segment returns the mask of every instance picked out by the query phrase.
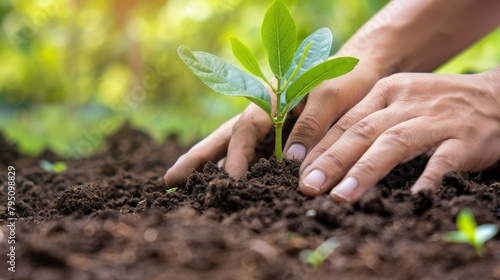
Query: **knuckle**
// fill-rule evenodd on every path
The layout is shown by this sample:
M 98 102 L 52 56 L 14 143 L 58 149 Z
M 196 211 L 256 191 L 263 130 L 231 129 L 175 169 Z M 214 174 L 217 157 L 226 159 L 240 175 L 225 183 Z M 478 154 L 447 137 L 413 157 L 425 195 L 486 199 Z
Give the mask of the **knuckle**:
M 341 133 L 343 133 L 350 129 L 356 122 L 358 119 L 359 113 L 354 112 L 350 112 L 342 117 L 334 126 L 334 130 L 335 129 Z
M 319 122 L 317 117 L 308 113 L 303 113 L 295 125 L 294 131 L 295 137 L 303 139 L 309 139 L 319 135 L 322 135 L 326 129 L 323 125 Z
M 384 98 L 392 103 L 396 97 L 403 98 L 409 97 L 411 100 L 415 95 L 411 93 L 415 83 L 415 79 L 405 73 L 398 73 L 382 79 L 376 84 L 374 92 L 375 95 L 380 98 Z M 401 94 L 399 93 L 403 93 L 403 97 L 397 95 Z
M 361 172 L 364 174 L 373 175 L 377 174 L 378 169 L 377 166 L 378 166 L 376 162 L 371 158 L 364 158 L 359 160 L 353 168 L 352 170 L 355 172 Z
M 455 162 L 456 162 L 453 156 L 445 154 L 439 154 L 435 153 L 431 158 L 436 169 L 441 171 L 443 174 L 450 171 L 455 171 L 456 167 L 455 166 Z
M 370 123 L 364 120 L 362 120 L 357 123 L 351 127 L 352 128 L 348 131 L 351 133 L 357 138 L 363 141 L 364 142 L 372 142 L 374 138 L 377 134 L 377 129 Z
M 400 74 L 394 74 L 394 75 L 387 77 L 383 78 L 376 83 L 375 87 L 375 91 L 380 93 L 389 92 L 393 91 L 398 88 L 398 84 L 400 80 Z
M 321 155 L 326 154 L 328 150 L 331 147 L 329 146 L 327 146 L 319 145 L 315 146 L 313 150 L 310 152 L 315 154 L 317 155 Z
M 481 132 L 478 128 L 477 123 L 472 123 L 464 121 L 461 126 L 458 130 L 458 135 L 457 135 L 459 139 L 467 139 L 468 143 L 474 144 L 478 143 L 482 135 L 482 130 Z
M 381 138 L 383 142 L 387 143 L 390 145 L 396 145 L 406 150 L 406 149 L 410 149 L 412 146 L 412 142 L 411 138 L 407 132 L 405 130 L 397 128 L 392 128 L 383 133 Z
M 410 76 L 406 73 L 398 73 L 394 75 L 393 76 L 394 80 L 398 82 L 397 83 L 398 87 L 402 87 L 405 88 L 410 87 L 415 83 L 415 79 Z
M 337 153 L 333 154 L 327 152 L 322 155 L 322 160 L 326 165 L 331 167 L 334 170 L 343 170 L 347 165 L 346 158 L 341 154 L 343 153 Z
M 241 134 L 245 134 L 251 136 L 256 136 L 256 142 L 260 141 L 261 136 L 260 129 L 259 125 L 253 121 L 245 119 L 245 120 L 239 119 L 235 124 L 232 129 L 232 135 Z

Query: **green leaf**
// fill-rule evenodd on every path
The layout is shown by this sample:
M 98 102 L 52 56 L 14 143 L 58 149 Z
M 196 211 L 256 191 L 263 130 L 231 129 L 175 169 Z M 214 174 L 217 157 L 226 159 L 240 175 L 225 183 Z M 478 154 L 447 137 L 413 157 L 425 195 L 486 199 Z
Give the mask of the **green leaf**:
M 274 0 L 266 12 L 261 29 L 261 34 L 264 47 L 267 53 L 271 69 L 275 76 L 280 79 L 283 78 L 292 63 L 294 55 L 296 43 L 296 25 L 286 6 L 282 0 Z
M 54 163 L 53 167 L 53 171 L 56 173 L 60 173 L 66 171 L 67 169 L 67 164 L 64 162 L 61 161 Z
M 172 193 L 176 192 L 177 188 L 173 187 L 175 188 L 171 188 L 165 191 L 168 193 Z
M 268 91 L 261 82 L 251 75 L 216 56 L 205 52 L 191 52 L 186 46 L 180 46 L 178 50 L 178 54 L 187 66 L 209 87 L 220 94 L 232 96 L 242 96 L 247 98 L 265 111 L 269 116 L 271 113 L 271 103 L 270 96 Z
M 471 242 L 474 242 L 475 238 L 475 231 L 477 227 L 477 224 L 471 210 L 467 208 L 463 208 L 458 214 L 456 223 L 459 231 L 464 233 L 468 237 Z
M 334 249 L 340 245 L 339 241 L 335 240 L 337 239 L 333 237 L 325 241 L 313 251 L 311 250 L 302 250 L 299 254 L 299 259 L 303 262 L 312 266 L 313 269 L 315 270 L 321 266 L 329 255 L 334 251 Z
M 256 76 L 261 78 L 267 82 L 267 80 L 262 71 L 260 67 L 256 58 L 249 48 L 244 45 L 240 40 L 235 37 L 231 37 L 230 40 L 231 40 L 232 50 L 234 55 L 243 66 L 251 73 Z
M 447 241 L 447 242 L 466 243 L 470 243 L 470 242 L 467 236 L 463 233 L 459 231 L 449 231 L 451 232 L 446 232 L 444 236 L 443 235 L 443 240 Z
M 291 79 L 294 80 L 300 70 L 301 65 L 303 64 L 307 56 L 308 52 L 310 48 L 313 43 L 312 42 L 307 45 L 306 45 L 302 54 L 302 56 L 299 62 L 295 67 L 295 69 L 290 76 Z M 282 108 L 284 109 L 287 103 L 286 98 L 286 94 L 281 94 L 280 97 L 280 108 Z M 287 81 L 284 89 L 286 90 L 286 89 L 290 83 L 291 82 Z
M 288 70 L 285 76 L 286 79 L 289 80 L 296 67 L 300 64 L 303 54 L 307 46 L 312 43 L 300 68 L 295 76 L 289 83 L 293 82 L 295 80 L 307 70 L 314 66 L 327 60 L 330 54 L 331 47 L 333 41 L 331 31 L 327 28 L 320 28 L 305 39 L 304 39 L 295 53 L 293 61 L 291 66 Z
M 50 162 L 46 160 L 40 160 L 40 167 L 46 171 L 51 172 L 53 171 L 54 167 L 54 165 Z
M 316 250 L 316 252 L 325 258 L 327 258 L 340 244 L 340 242 L 336 240 L 338 239 L 332 237 L 323 242 Z
M 328 79 L 332 79 L 348 73 L 355 67 L 359 60 L 352 57 L 338 57 L 319 64 L 311 68 L 305 72 L 286 89 L 286 102 L 291 105 L 286 109 L 289 111 L 298 104 L 303 97 L 322 82 Z
M 313 255 L 313 250 L 305 249 L 306 250 L 302 250 L 299 254 L 299 259 L 304 262 L 306 262 L 306 263 L 310 261 L 311 257 L 312 253 Z
M 494 237 L 498 232 L 498 226 L 494 224 L 485 224 L 478 226 L 475 231 L 476 244 L 477 243 L 482 244 Z
M 40 163 L 40 167 L 46 171 L 51 172 L 59 173 L 63 172 L 67 170 L 67 164 L 64 162 L 60 161 L 53 163 L 50 162 L 46 160 L 41 160 Z

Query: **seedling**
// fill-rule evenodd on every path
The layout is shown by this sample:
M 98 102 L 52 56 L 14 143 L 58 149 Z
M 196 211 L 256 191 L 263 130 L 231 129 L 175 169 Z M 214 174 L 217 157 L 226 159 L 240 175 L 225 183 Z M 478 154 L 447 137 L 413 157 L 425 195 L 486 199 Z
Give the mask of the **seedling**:
M 467 208 L 463 208 L 460 212 L 457 217 L 456 223 L 458 231 L 453 231 L 447 232 L 444 236 L 444 240 L 449 242 L 466 243 L 471 245 L 479 256 L 482 256 L 484 251 L 484 243 L 492 238 L 497 234 L 498 230 L 498 226 L 494 224 L 485 224 L 478 226 L 471 210 Z
M 41 160 L 40 163 L 40 167 L 46 171 L 51 172 L 59 173 L 63 172 L 67 170 L 67 166 L 65 162 L 60 161 L 53 163 L 50 162 L 46 160 Z
M 168 193 L 172 193 L 176 192 L 177 188 L 173 187 L 175 188 L 171 188 L 165 191 Z
M 301 251 L 299 255 L 299 259 L 304 263 L 310 265 L 313 270 L 317 270 L 322 265 L 329 255 L 333 252 L 335 248 L 341 244 L 333 237 L 328 239 L 321 244 L 314 250 L 305 250 Z
M 350 72 L 358 62 L 358 59 L 351 57 L 340 57 L 328 60 L 332 44 L 332 33 L 326 28 L 322 28 L 309 35 L 296 49 L 296 24 L 282 0 L 274 0 L 265 14 L 261 28 L 261 34 L 264 47 L 267 53 L 271 71 L 275 78 L 269 81 L 263 73 L 253 52 L 238 39 L 234 37 L 230 37 L 233 54 L 249 73 L 242 70 L 214 55 L 204 52 L 191 52 L 186 46 L 179 46 L 178 54 L 187 66 L 209 87 L 215 91 L 224 95 L 245 97 L 258 106 L 268 115 L 275 128 L 275 156 L 280 162 L 283 158 L 282 145 L 282 128 L 289 112 L 314 88 L 327 79 L 332 79 Z M 264 82 L 276 96 L 274 109 L 269 91 L 258 79 L 259 78 Z

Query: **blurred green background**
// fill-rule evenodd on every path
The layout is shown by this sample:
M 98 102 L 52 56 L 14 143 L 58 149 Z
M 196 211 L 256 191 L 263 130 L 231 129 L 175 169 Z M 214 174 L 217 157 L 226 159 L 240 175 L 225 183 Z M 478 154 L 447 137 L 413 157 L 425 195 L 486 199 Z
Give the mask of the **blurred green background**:
M 4 1 L 0 2 L 0 129 L 8 140 L 18 144 L 24 153 L 36 155 L 49 148 L 62 156 L 75 157 L 87 156 L 99 150 L 106 135 L 114 132 L 127 120 L 135 127 L 147 132 L 158 142 L 175 133 L 186 143 L 205 136 L 225 120 L 239 112 L 247 105 L 247 101 L 220 96 L 207 88 L 190 72 L 177 56 L 176 48 L 183 43 L 191 49 L 212 52 L 238 65 L 230 52 L 229 36 L 235 35 L 251 48 L 265 65 L 265 57 L 260 38 L 260 23 L 271 0 L 147 0 L 20 0 Z M 299 41 L 319 27 L 328 26 L 334 34 L 334 52 L 358 28 L 388 1 L 384 0 L 344 1 L 337 0 L 318 1 L 285 0 L 298 25 Z M 440 69 L 439 72 L 454 73 L 485 70 L 500 64 L 500 30 L 496 30 L 480 42 Z

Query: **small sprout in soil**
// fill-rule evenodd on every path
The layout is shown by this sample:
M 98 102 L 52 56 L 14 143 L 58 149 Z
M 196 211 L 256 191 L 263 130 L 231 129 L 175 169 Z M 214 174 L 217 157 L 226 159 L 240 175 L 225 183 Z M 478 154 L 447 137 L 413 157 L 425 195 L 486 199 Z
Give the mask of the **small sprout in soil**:
M 40 163 L 40 167 L 46 171 L 51 172 L 60 173 L 66 171 L 67 169 L 68 168 L 66 163 L 61 161 L 60 161 L 53 163 L 50 162 L 46 160 L 41 160 Z
M 274 77 L 270 81 L 263 73 L 253 52 L 235 37 L 231 37 L 232 51 L 237 59 L 251 75 L 216 56 L 205 52 L 191 52 L 186 46 L 179 46 L 178 54 L 187 66 L 209 87 L 215 91 L 224 95 L 245 97 L 262 109 L 269 117 L 275 128 L 275 155 L 279 162 L 283 159 L 282 144 L 282 128 L 289 112 L 313 89 L 325 80 L 336 78 L 349 72 L 355 67 L 359 60 L 352 57 L 339 57 L 328 60 L 332 44 L 332 33 L 326 28 L 321 28 L 310 35 L 297 47 L 296 42 L 296 24 L 282 0 L 274 0 L 266 12 L 261 27 L 261 35 L 264 47 L 267 53 L 270 67 Z M 259 77 L 275 95 L 277 101 L 273 107 L 269 91 L 258 79 Z
M 339 241 L 334 237 L 328 239 L 321 244 L 314 250 L 305 250 L 301 251 L 299 255 L 299 259 L 304 263 L 309 265 L 313 270 L 317 270 L 324 262 L 327 258 L 334 250 L 334 249 L 340 245 Z
M 168 193 L 172 193 L 176 192 L 177 188 L 173 187 L 175 188 L 171 188 L 165 191 Z
M 447 232 L 444 236 L 444 240 L 448 242 L 466 243 L 471 245 L 479 256 L 482 256 L 484 251 L 484 243 L 492 238 L 497 234 L 498 230 L 498 226 L 494 224 L 485 224 L 478 226 L 471 210 L 467 208 L 463 208 L 460 212 L 457 217 L 456 223 L 458 231 L 453 231 Z

